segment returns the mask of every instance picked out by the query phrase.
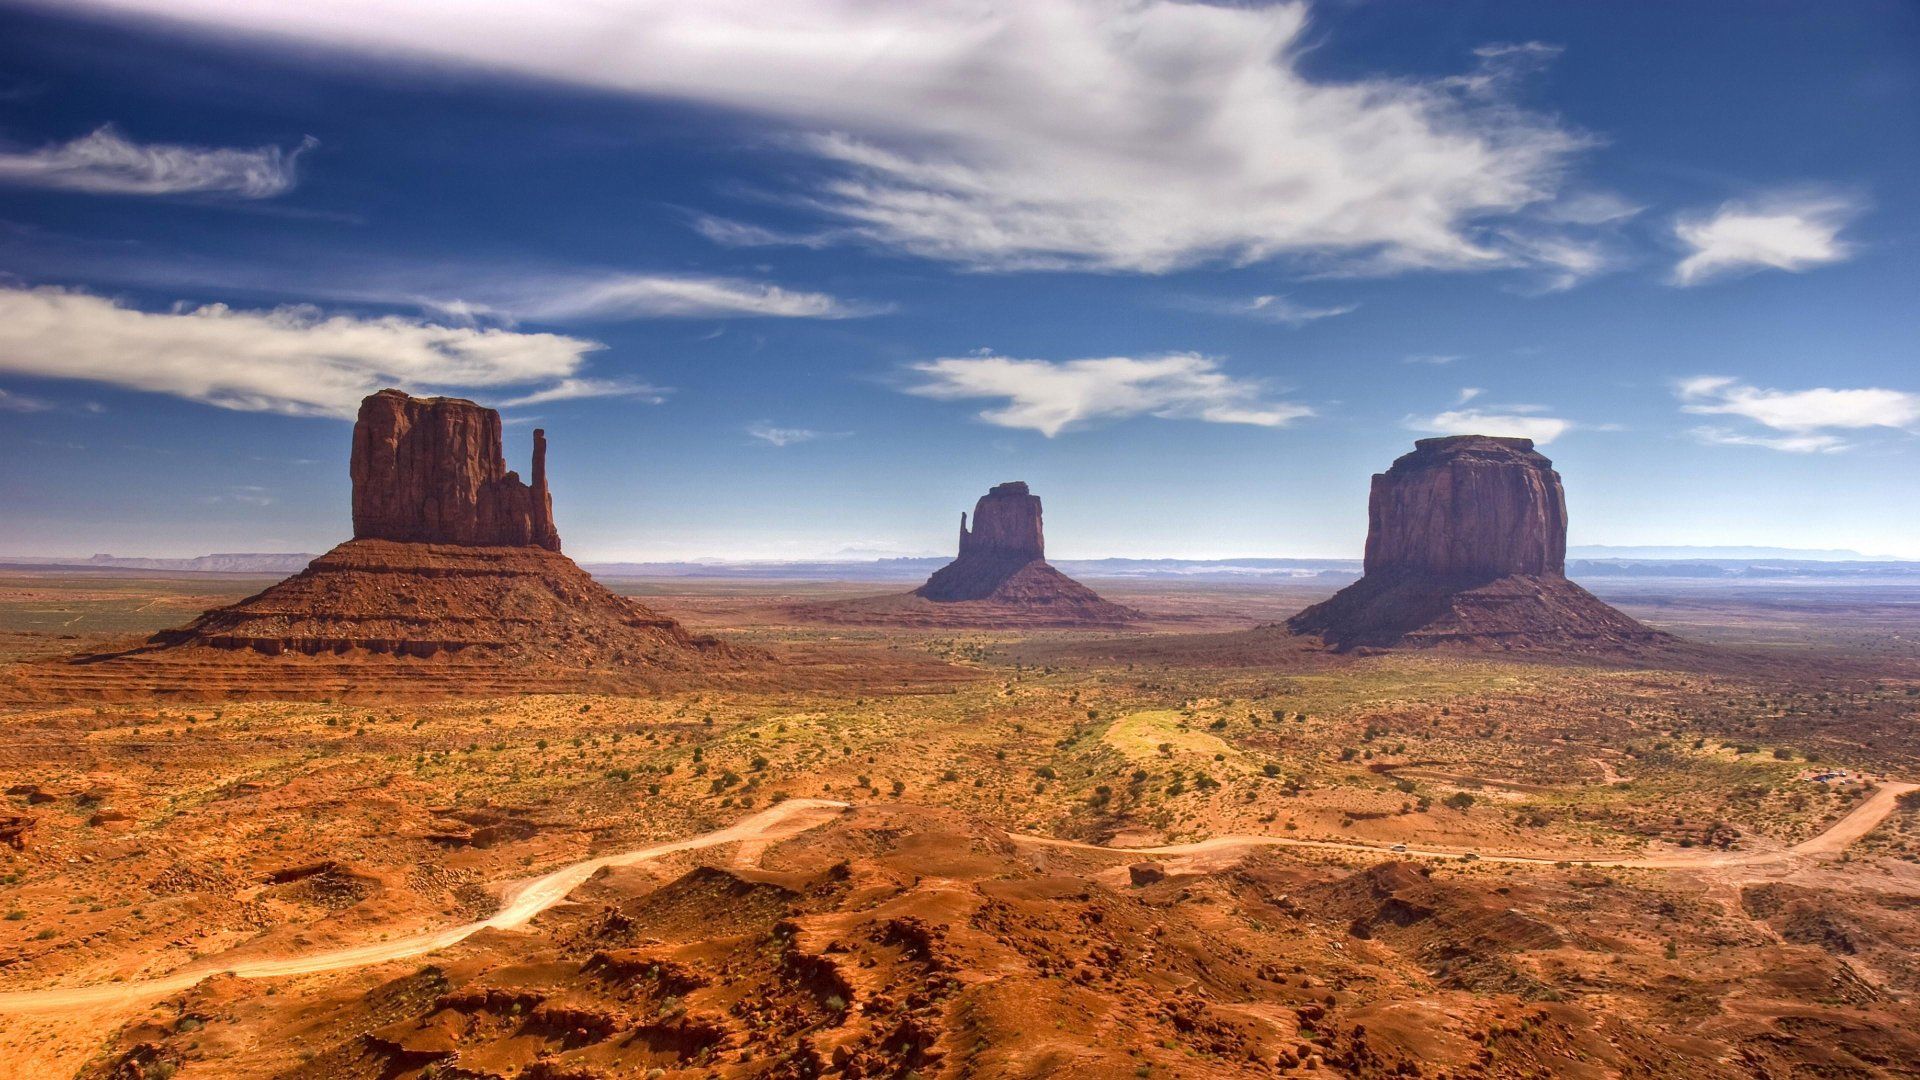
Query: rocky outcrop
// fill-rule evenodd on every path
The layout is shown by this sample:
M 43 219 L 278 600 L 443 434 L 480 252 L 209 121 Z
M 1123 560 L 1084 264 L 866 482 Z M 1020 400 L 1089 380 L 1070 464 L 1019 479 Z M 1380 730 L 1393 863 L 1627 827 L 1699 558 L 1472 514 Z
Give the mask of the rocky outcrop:
M 1373 477 L 1369 506 L 1369 530 L 1365 554 L 1365 573 L 1406 573 L 1444 579 L 1490 579 L 1515 574 L 1564 576 L 1567 514 L 1560 476 L 1527 439 L 1478 436 L 1418 440 L 1414 451 L 1396 460 L 1388 471 Z
M 787 610 L 795 617 L 810 622 L 953 628 L 1116 626 L 1144 618 L 1140 612 L 1106 600 L 1046 562 L 1041 501 L 1022 481 L 999 484 L 976 502 L 971 521 L 962 513 L 959 537 L 959 555 L 914 592 L 836 602 L 795 605 Z
M 1423 440 L 1372 481 L 1364 576 L 1360 581 L 1288 620 L 1293 633 L 1316 635 L 1336 648 L 1450 645 L 1605 652 L 1632 649 L 1669 640 L 1609 606 L 1564 577 L 1567 513 L 1560 477 L 1529 440 L 1471 435 Z
M 1091 597 L 1093 593 L 1045 564 L 1041 499 L 1031 493 L 1026 482 L 1015 481 L 996 485 L 976 503 L 970 530 L 966 513 L 962 512 L 957 560 L 935 573 L 914 595 L 943 603 L 989 600 L 1004 592 L 1025 569 L 1036 564 L 1068 584 L 1056 587 L 1066 591 L 1078 590 Z M 1045 600 L 1048 582 L 1030 583 L 1040 586 L 1031 599 Z M 1046 572 L 1027 576 L 1047 578 Z
M 351 466 L 354 538 L 484 546 L 533 546 L 560 551 L 545 473 L 545 430 L 535 430 L 531 486 L 505 466 L 499 413 L 470 401 L 446 397 L 416 398 L 390 388 L 364 399 L 354 428 Z
M 1138 617 L 1133 610 L 1107 602 L 1090 589 L 1046 564 L 1041 500 L 1030 492 L 1027 483 L 1016 481 L 995 486 L 975 504 L 971 530 L 962 514 L 958 558 L 932 575 L 913 595 L 939 604 L 980 603 L 1051 612 L 1072 621 L 1119 622 Z
M 354 540 L 318 557 L 306 570 L 238 604 L 209 611 L 184 628 L 156 635 L 155 642 L 262 654 L 349 655 L 425 658 L 440 655 L 555 662 L 583 668 L 603 664 L 672 665 L 701 652 L 727 653 L 716 641 L 691 635 L 671 619 L 607 589 L 566 557 L 537 547 L 515 548 Z
M 1045 559 L 1041 500 L 1031 493 L 1026 482 L 1014 481 L 995 486 L 976 503 L 971 531 L 965 512 L 960 517 L 959 557 L 1018 559 L 1023 562 Z
M 16 851 L 24 850 L 27 845 L 27 837 L 37 823 L 37 819 L 28 815 L 0 814 L 0 844 L 5 844 Z
M 185 627 L 156 634 L 141 649 L 72 659 L 61 683 L 79 694 L 131 682 L 165 694 L 336 696 L 369 692 L 426 696 L 676 686 L 695 673 L 739 670 L 762 657 L 686 631 L 676 621 L 607 589 L 559 552 L 545 476 L 545 433 L 536 431 L 531 486 L 504 467 L 499 414 L 470 402 L 444 398 L 418 399 L 387 389 L 363 401 L 354 433 L 352 467 L 355 538 L 316 558 L 303 571 L 241 602 L 207 612 Z

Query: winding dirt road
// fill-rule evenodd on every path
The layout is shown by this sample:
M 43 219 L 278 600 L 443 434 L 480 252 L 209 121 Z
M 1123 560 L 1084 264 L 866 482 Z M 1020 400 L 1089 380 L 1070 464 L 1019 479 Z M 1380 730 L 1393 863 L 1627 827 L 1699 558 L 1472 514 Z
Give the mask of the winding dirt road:
M 647 862 L 675 852 L 700 849 L 738 841 L 771 841 L 793 836 L 829 821 L 849 805 L 831 800 L 792 798 L 714 832 L 624 853 L 588 859 L 506 887 L 501 908 L 488 919 L 371 944 L 282 959 L 263 959 L 213 965 L 199 965 L 158 979 L 77 987 L 0 993 L 0 1014 L 43 1013 L 96 1005 L 131 1004 L 183 990 L 216 973 L 248 978 L 269 978 L 350 969 L 427 954 L 450 946 L 484 929 L 516 929 L 554 905 L 603 868 L 627 866 Z
M 1889 781 L 1881 783 L 1871 796 L 1823 832 L 1790 848 L 1756 852 L 1727 852 L 1708 849 L 1689 849 L 1655 857 L 1631 859 L 1599 859 L 1577 854 L 1520 855 L 1476 854 L 1480 861 L 1515 864 L 1552 865 L 1563 862 L 1586 867 L 1631 869 L 1690 869 L 1757 866 L 1784 862 L 1794 857 L 1838 853 L 1870 832 L 1895 810 L 1900 795 L 1920 789 L 1920 784 Z M 1229 835 L 1191 843 L 1150 847 L 1110 847 L 1035 835 L 1011 834 L 1016 841 L 1038 846 L 1151 856 L 1197 856 L 1255 847 L 1298 847 L 1363 853 L 1458 859 L 1470 853 L 1464 849 L 1446 850 L 1260 835 Z
M 557 903 L 601 869 L 643 863 L 672 853 L 743 841 L 758 847 L 817 827 L 848 808 L 847 803 L 818 799 L 790 799 L 714 832 L 624 853 L 584 860 L 505 888 L 501 910 L 485 920 L 381 942 L 284 959 L 247 960 L 225 964 L 199 965 L 156 980 L 0 993 L 0 1014 L 44 1013 L 91 1006 L 130 1005 L 191 987 L 209 976 L 223 973 L 245 978 L 266 978 L 351 969 L 422 955 L 446 948 L 482 930 L 518 928 Z M 1698 849 L 1641 859 L 1595 859 L 1577 855 L 1481 855 L 1486 862 L 1545 865 L 1563 862 L 1601 868 L 1690 869 L 1757 866 L 1784 862 L 1797 857 L 1838 853 L 1866 835 L 1895 810 L 1900 795 L 1920 789 L 1920 784 L 1889 781 L 1827 830 L 1793 847 L 1771 851 L 1733 853 Z M 1200 856 L 1256 847 L 1300 847 L 1363 853 L 1458 859 L 1468 852 L 1412 848 L 1396 851 L 1390 846 L 1258 835 L 1218 837 L 1194 843 L 1138 848 L 1115 848 L 1042 836 L 1011 834 L 1016 841 L 1039 846 L 1145 856 Z

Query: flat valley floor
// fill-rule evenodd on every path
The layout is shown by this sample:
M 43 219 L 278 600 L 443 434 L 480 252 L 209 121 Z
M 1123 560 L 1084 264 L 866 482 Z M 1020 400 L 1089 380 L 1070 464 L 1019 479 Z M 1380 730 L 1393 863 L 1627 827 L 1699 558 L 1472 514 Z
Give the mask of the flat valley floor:
M 1151 618 L 1138 630 L 951 631 L 808 625 L 805 605 L 890 591 L 868 582 L 608 581 L 690 626 L 769 652 L 807 679 L 646 697 L 551 695 L 491 700 L 389 701 L 372 685 L 333 701 L 32 701 L 0 706 L 0 1070 L 7 1076 L 451 1078 L 1469 1076 L 1554 1077 L 1908 1077 L 1920 1072 L 1920 588 L 1629 581 L 1595 589 L 1635 618 L 1742 659 L 1673 669 L 1447 653 L 1303 654 L 1261 630 L 1334 591 L 1322 584 L 1088 582 Z M 102 647 L 175 625 L 271 583 L 238 575 L 0 572 L 0 666 Z

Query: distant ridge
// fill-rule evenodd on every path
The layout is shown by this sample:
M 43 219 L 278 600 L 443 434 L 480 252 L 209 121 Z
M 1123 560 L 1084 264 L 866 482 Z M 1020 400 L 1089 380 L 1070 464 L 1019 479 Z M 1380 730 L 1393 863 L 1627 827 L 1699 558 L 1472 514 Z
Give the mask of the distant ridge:
M 1889 557 L 1866 555 L 1852 549 L 1805 549 L 1781 547 L 1726 545 L 1680 545 L 1646 546 L 1583 545 L 1568 548 L 1568 558 L 1588 559 L 1733 560 L 1758 560 L 1779 559 L 1801 561 L 1871 562 L 1891 562 L 1904 561 Z
M 124 557 L 98 553 L 89 557 L 28 557 L 0 556 L 0 563 L 12 566 L 86 569 L 91 568 L 220 573 L 255 573 L 281 575 L 297 572 L 318 556 L 313 553 L 217 553 L 187 558 Z
M 1920 572 L 1920 561 L 1869 557 L 1846 551 L 1757 547 L 1614 547 L 1587 545 L 1568 549 L 1568 573 L 1575 578 L 1622 576 L 1751 576 L 1765 571 L 1794 577 L 1851 576 L 1881 572 L 1902 576 Z M 712 578 L 778 580 L 920 581 L 949 561 L 946 557 L 897 557 L 878 559 L 616 561 L 580 561 L 581 567 L 599 578 Z M 1162 579 L 1190 578 L 1347 581 L 1360 576 L 1361 559 L 1249 557 L 1220 559 L 1116 558 L 1049 560 L 1063 572 L 1076 577 Z M 73 570 L 108 569 L 283 575 L 297 572 L 318 556 L 310 553 L 220 553 L 187 558 L 116 556 L 0 556 L 0 568 Z

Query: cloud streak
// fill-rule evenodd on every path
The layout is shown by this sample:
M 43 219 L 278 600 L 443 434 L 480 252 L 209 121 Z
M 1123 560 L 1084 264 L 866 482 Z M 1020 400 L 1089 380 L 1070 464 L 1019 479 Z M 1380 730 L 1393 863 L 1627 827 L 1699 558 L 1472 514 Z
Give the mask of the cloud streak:
M 595 398 L 624 398 L 641 400 L 649 404 L 663 404 L 672 389 L 629 380 L 577 377 L 565 377 L 549 386 L 498 402 L 501 407 L 519 407 L 553 402 Z
M 1315 306 L 1298 302 L 1285 295 L 1271 294 L 1236 300 L 1218 300 L 1191 298 L 1183 302 L 1182 306 L 1212 313 L 1245 317 L 1295 327 L 1316 321 L 1348 314 L 1358 309 L 1360 305 L 1355 303 Z
M 50 411 L 55 407 L 51 403 L 37 398 L 0 389 L 0 412 L 28 413 Z
M 1785 435 L 1742 433 L 1722 427 L 1706 426 L 1691 430 L 1696 440 L 1712 445 L 1755 446 L 1796 453 L 1838 452 L 1852 445 L 1833 430 L 1859 430 L 1880 427 L 1912 431 L 1920 427 L 1920 394 L 1885 388 L 1836 389 L 1823 387 L 1796 391 L 1761 388 L 1725 376 L 1702 376 L 1682 380 L 1675 389 L 1683 412 L 1696 415 L 1733 416 L 1748 420 Z
M 543 285 L 518 299 L 507 298 L 499 305 L 515 316 L 533 319 L 599 319 L 729 317 L 764 317 L 818 319 L 845 319 L 885 313 L 888 306 L 842 300 L 825 293 L 786 289 L 781 286 L 738 278 L 654 273 L 559 279 Z
M 748 425 L 747 433 L 750 437 L 780 448 L 802 443 L 841 436 L 846 433 L 833 433 L 801 428 L 779 427 L 763 422 Z
M 273 145 L 249 149 L 216 148 L 132 142 L 110 125 L 68 142 L 29 150 L 0 148 L 0 183 L 105 195 L 141 195 L 219 194 L 259 200 L 281 195 L 295 186 L 297 158 L 316 143 L 311 137 L 290 151 Z
M 518 404 L 585 396 L 595 389 L 634 393 L 632 385 L 580 378 L 586 355 L 603 347 L 594 341 L 558 335 L 440 324 L 396 316 L 368 317 L 325 313 L 307 306 L 244 311 L 217 304 L 159 312 L 142 311 L 96 295 L 50 287 L 0 287 L 0 373 L 87 381 L 176 396 L 223 408 L 309 416 L 351 417 L 362 397 L 389 384 L 411 389 L 478 389 L 529 388 Z
M 1439 435 L 1481 435 L 1530 438 L 1538 445 L 1547 445 L 1578 425 L 1572 420 L 1550 415 L 1548 406 L 1528 404 L 1492 404 L 1470 406 L 1485 394 L 1482 388 L 1464 388 L 1460 392 L 1453 407 L 1428 416 L 1408 415 L 1401 423 L 1410 430 Z
M 1711 213 L 1682 217 L 1675 225 L 1675 237 L 1691 252 L 1674 267 L 1671 280 L 1676 286 L 1693 286 L 1721 277 L 1770 269 L 1796 272 L 1849 259 L 1854 248 L 1838 234 L 1862 209 L 1855 201 L 1832 193 L 1777 194 L 1752 203 L 1728 202 Z
M 926 379 L 905 389 L 909 393 L 938 400 L 1004 399 L 1004 404 L 978 412 L 978 419 L 997 426 L 1038 431 L 1049 438 L 1096 423 L 1142 416 L 1279 428 L 1314 413 L 1307 405 L 1269 399 L 1261 383 L 1227 376 L 1214 359 L 1193 353 L 1175 353 L 1144 358 L 1116 357 L 1082 359 L 1061 362 L 988 355 L 937 359 L 910 366 Z
M 1591 140 L 1514 100 L 1517 79 L 1556 51 L 1538 43 L 1482 47 L 1469 74 L 1445 78 L 1375 77 L 1336 81 L 1308 77 L 1298 61 L 1309 45 L 1307 4 L 1229 5 L 1150 0 L 935 0 L 880 5 L 864 0 L 703 0 L 547 0 L 544 4 L 277 0 L 84 0 L 92 7 L 395 57 L 400 56 L 706 104 L 765 117 L 789 129 L 788 146 L 829 166 L 825 173 L 784 193 L 831 223 L 802 241 L 850 238 L 979 269 L 1062 268 L 1162 273 L 1203 263 L 1247 264 L 1284 256 L 1370 273 L 1527 267 L 1584 275 L 1596 262 L 1551 210 L 1571 161 Z M 733 243 L 780 241 L 757 227 L 716 221 L 701 227 Z

